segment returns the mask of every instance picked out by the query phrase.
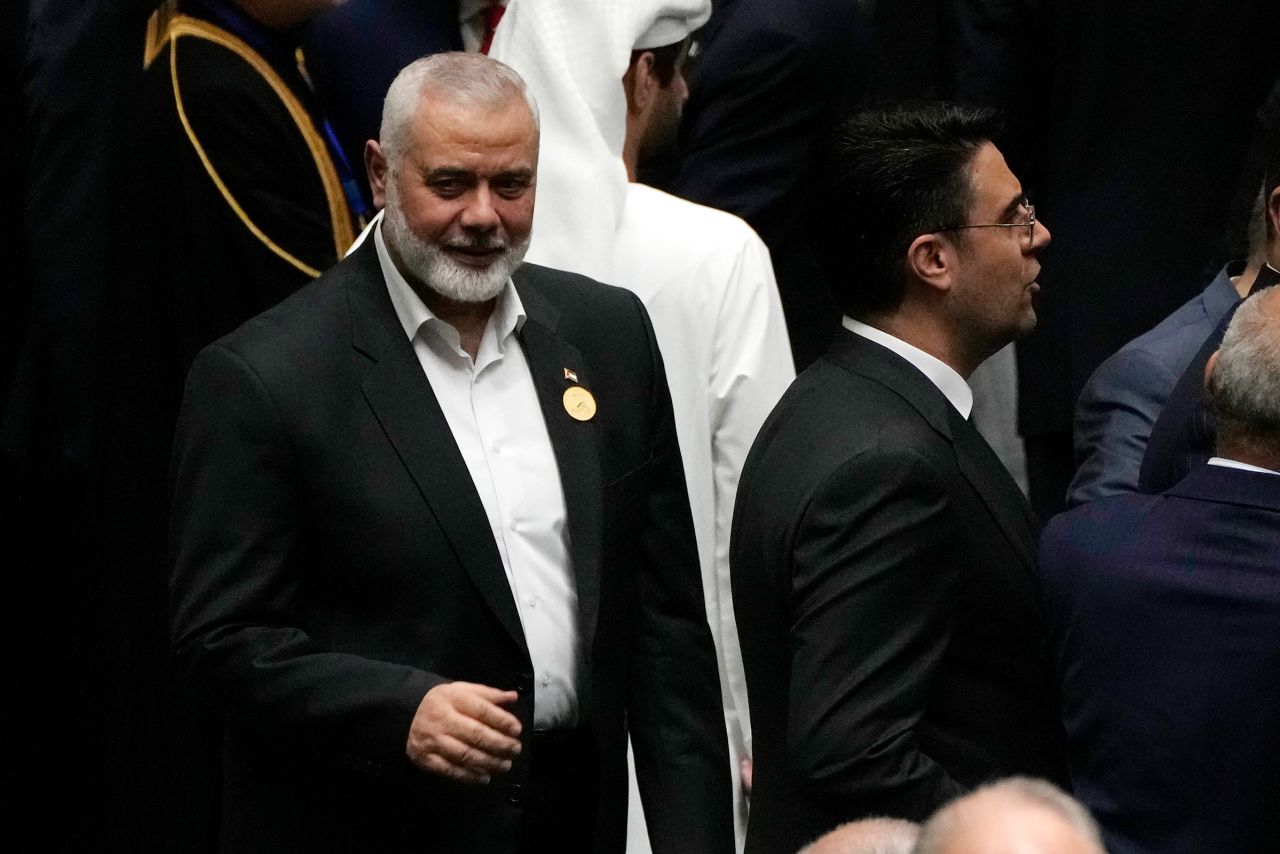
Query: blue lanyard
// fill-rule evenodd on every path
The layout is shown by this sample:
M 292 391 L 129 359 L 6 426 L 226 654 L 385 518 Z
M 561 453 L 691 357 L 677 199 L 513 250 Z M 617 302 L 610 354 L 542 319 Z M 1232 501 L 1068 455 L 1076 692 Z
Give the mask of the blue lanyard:
M 374 211 L 366 202 L 349 161 L 338 140 L 330 122 L 326 119 L 322 119 L 323 132 L 332 154 L 350 210 L 358 219 L 359 226 L 363 228 L 372 217 Z

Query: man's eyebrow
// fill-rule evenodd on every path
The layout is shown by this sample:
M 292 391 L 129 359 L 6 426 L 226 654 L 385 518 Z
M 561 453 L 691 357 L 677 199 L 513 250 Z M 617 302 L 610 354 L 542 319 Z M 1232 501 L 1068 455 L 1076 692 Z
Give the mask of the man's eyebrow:
M 1003 210 L 1001 216 L 1001 220 L 1011 218 L 1026 201 L 1026 194 L 1020 191 L 1006 206 Z
M 469 170 L 458 167 L 436 167 L 438 168 L 429 169 L 424 172 L 424 177 L 428 180 L 459 179 L 469 179 L 473 177 L 473 173 Z
M 502 172 L 495 176 L 498 179 L 514 180 L 527 182 L 533 180 L 534 176 L 534 171 L 525 167 L 520 169 L 515 169 Z

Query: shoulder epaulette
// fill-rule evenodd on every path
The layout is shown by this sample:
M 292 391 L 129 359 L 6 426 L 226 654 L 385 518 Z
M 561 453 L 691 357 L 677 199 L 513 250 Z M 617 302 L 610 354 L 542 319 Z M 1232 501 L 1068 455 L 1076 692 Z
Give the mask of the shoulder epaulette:
M 164 4 L 157 8 L 148 19 L 145 39 L 143 68 L 149 68 L 156 58 L 162 51 L 170 38 L 173 19 L 178 15 L 176 4 L 177 0 L 168 0 Z
M 177 7 L 177 0 L 167 0 L 148 20 L 144 53 L 144 68 L 149 68 L 167 45 L 171 45 L 169 60 L 174 101 L 180 123 L 208 174 L 224 199 L 251 233 L 276 255 L 306 274 L 315 277 L 321 273 L 278 245 L 252 221 L 221 178 L 192 127 L 185 110 L 178 76 L 177 41 L 181 36 L 191 36 L 215 43 L 234 53 L 254 70 L 271 88 L 289 113 L 310 151 L 325 192 L 337 257 L 341 258 L 355 238 L 346 196 L 324 140 L 316 129 L 310 115 L 297 96 L 264 58 L 238 36 L 211 23 L 182 13 Z

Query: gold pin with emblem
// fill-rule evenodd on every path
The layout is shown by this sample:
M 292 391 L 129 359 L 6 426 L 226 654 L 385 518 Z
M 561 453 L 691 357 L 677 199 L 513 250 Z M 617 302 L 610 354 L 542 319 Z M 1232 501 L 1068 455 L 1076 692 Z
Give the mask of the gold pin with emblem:
M 582 387 L 575 385 L 565 390 L 563 397 L 563 404 L 569 416 L 579 421 L 587 421 L 593 418 L 597 409 L 596 401 L 589 391 Z

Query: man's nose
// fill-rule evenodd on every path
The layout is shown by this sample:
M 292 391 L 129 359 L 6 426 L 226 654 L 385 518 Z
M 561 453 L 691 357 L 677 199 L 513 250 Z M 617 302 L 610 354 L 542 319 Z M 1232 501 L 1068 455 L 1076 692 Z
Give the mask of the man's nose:
M 1037 251 L 1047 246 L 1052 240 L 1051 233 L 1043 221 L 1037 219 L 1033 229 L 1031 247 L 1033 251 Z
M 479 186 L 471 193 L 467 204 L 463 210 L 460 219 L 460 224 L 467 228 L 483 230 L 492 230 L 500 224 L 492 193 L 487 186 Z

